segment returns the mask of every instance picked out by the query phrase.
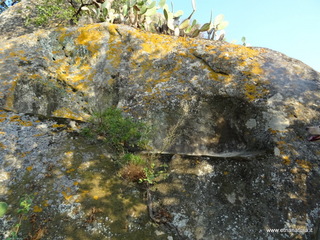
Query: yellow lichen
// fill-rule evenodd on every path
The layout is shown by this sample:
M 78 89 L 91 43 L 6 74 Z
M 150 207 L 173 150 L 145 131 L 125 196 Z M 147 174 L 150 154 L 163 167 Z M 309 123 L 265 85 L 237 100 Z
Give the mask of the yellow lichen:
M 103 31 L 103 29 L 99 30 L 99 25 L 95 24 L 91 25 L 87 25 L 83 27 L 78 28 L 79 36 L 75 39 L 75 43 L 79 45 L 85 45 L 90 52 L 93 53 L 94 53 L 100 48 L 100 44 L 99 43 L 102 39 L 105 34 Z
M 33 137 L 38 137 L 43 136 L 47 133 L 41 133 L 33 135 Z
M 19 57 L 23 54 L 25 54 L 25 51 L 21 50 L 17 51 L 13 51 L 9 53 L 10 58 L 11 57 L 15 57 L 19 56 Z
M 46 207 L 49 206 L 48 200 L 44 200 L 42 203 L 42 206 Z
M 87 115 L 81 114 L 83 115 L 81 115 L 72 111 L 71 109 L 63 107 L 63 108 L 58 109 L 53 112 L 53 116 L 61 117 L 66 118 L 74 119 L 79 120 L 84 120 L 89 118 L 91 116 Z
M 11 86 L 9 90 L 8 89 L 8 93 L 5 104 L 5 108 L 12 110 L 14 109 L 14 92 L 16 91 L 14 91 L 16 87 L 18 81 L 17 80 L 13 80 L 11 83 Z
M 289 156 L 285 155 L 286 156 L 282 156 L 283 162 L 283 164 L 288 165 L 291 163 L 291 159 L 290 161 Z
M 70 173 L 75 171 L 75 169 L 71 168 L 70 170 L 69 168 L 66 172 L 66 173 Z
M 69 201 L 73 196 L 74 195 L 71 195 L 67 194 L 64 190 L 62 193 L 63 197 L 64 195 L 65 200 Z
M 44 210 L 40 207 L 36 205 L 33 207 L 33 212 L 38 213 L 43 211 Z
M 52 127 L 55 128 L 66 127 L 66 125 L 64 124 L 53 124 Z
M 265 86 L 258 84 L 255 83 L 255 81 L 251 82 L 246 82 L 244 85 L 245 94 L 247 98 L 251 101 L 261 98 L 262 98 L 268 94 L 269 92 L 269 91 Z
M 25 169 L 30 172 L 33 168 L 33 166 L 29 166 Z
M 308 172 L 310 171 L 312 166 L 311 163 L 305 160 L 296 160 L 297 164 L 302 168 Z

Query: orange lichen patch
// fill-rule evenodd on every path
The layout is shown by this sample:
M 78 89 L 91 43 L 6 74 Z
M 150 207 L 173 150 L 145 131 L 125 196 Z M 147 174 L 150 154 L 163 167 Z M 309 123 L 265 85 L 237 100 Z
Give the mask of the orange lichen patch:
M 172 37 L 165 35 L 153 34 L 141 31 L 134 31 L 130 33 L 138 39 L 141 39 L 142 41 L 141 45 L 142 49 L 141 50 L 146 53 L 151 54 L 153 54 L 149 56 L 150 60 L 155 59 L 161 58 L 165 56 L 174 50 L 177 46 L 183 42 L 183 38 L 177 38 L 175 42 L 172 38 Z M 135 53 L 135 54 L 132 59 L 138 60 L 140 56 L 141 52 L 141 51 Z
M 14 117 L 13 115 L 10 119 L 11 122 L 15 122 L 18 123 L 23 126 L 31 126 L 34 124 L 30 121 L 24 121 L 20 119 L 20 116 L 16 115 Z
M 68 78 L 70 81 L 71 82 L 75 83 L 81 81 L 85 79 L 85 77 L 83 73 L 79 73 L 81 74 L 75 74 L 72 76 L 71 74 Z M 76 87 L 78 88 L 77 84 Z M 82 84 L 84 84 L 83 82 Z
M 52 127 L 55 128 L 66 127 L 66 125 L 64 124 L 53 124 Z
M 69 168 L 66 172 L 66 173 L 70 173 L 75 171 L 75 169 L 71 168 L 70 170 Z
M 22 56 L 19 58 L 23 61 L 28 61 L 29 59 L 23 56 Z
M 67 28 L 61 27 L 63 28 L 60 28 L 57 30 L 61 33 L 60 34 L 58 38 L 59 42 L 63 42 L 64 41 L 66 37 L 72 36 L 74 33 L 73 31 L 67 31 Z
M 115 24 L 109 24 L 108 26 L 108 30 L 110 34 L 111 35 L 115 36 L 119 35 L 118 30 L 118 26 Z
M 53 116 L 67 118 L 79 120 L 83 120 L 82 121 L 89 118 L 91 116 L 87 115 L 81 115 L 74 112 L 70 109 L 66 108 L 60 108 L 53 112 Z
M 255 78 L 259 81 L 259 75 L 263 74 L 265 72 L 264 71 L 261 65 L 258 60 L 260 53 L 258 50 L 253 49 L 238 45 L 231 44 L 227 44 L 216 48 L 216 52 L 218 49 L 220 53 L 218 57 L 226 59 L 231 61 L 236 60 L 236 64 L 245 68 L 246 69 L 242 71 L 244 75 L 248 76 L 250 79 L 250 77 Z M 211 54 L 215 54 L 210 52 L 209 52 Z
M 25 169 L 30 172 L 33 168 L 33 166 L 29 166 Z
M 264 73 L 262 72 L 264 72 L 259 63 L 255 62 L 253 64 L 252 62 L 251 73 L 255 75 L 260 75 Z
M 24 158 L 29 154 L 30 154 L 30 151 L 21 153 L 16 154 L 19 156 L 17 157 Z
M 211 70 L 210 70 L 208 74 L 209 79 L 217 81 L 229 82 L 233 79 L 232 78 L 231 76 L 224 76 L 221 74 L 215 72 Z
M 99 198 L 99 196 L 95 195 L 93 197 L 94 200 L 98 200 Z
M 31 74 L 33 75 L 29 75 L 28 77 L 35 80 L 36 79 L 41 79 L 42 77 L 38 74 Z
M 8 93 L 5 104 L 5 108 L 10 109 L 10 110 L 14 109 L 14 91 L 16 87 L 18 81 L 16 80 L 14 80 L 11 82 L 11 86 L 9 90 L 8 89 Z
M 108 49 L 106 53 L 107 58 L 109 61 L 113 66 L 114 67 L 118 67 L 121 61 L 121 54 L 126 50 L 122 48 L 126 47 L 125 46 L 120 39 L 116 29 L 117 29 L 117 25 L 111 24 L 109 25 L 108 26 L 108 30 L 110 34 L 110 36 L 108 42 Z
M 23 54 L 25 54 L 25 51 L 21 50 L 17 51 L 13 51 L 9 53 L 10 58 L 11 57 L 14 57 L 19 56 L 19 57 Z
M 92 69 L 92 67 L 88 64 L 83 64 L 79 67 L 80 69 L 80 70 L 85 72 Z
M 244 86 L 245 92 L 246 97 L 251 101 L 255 100 L 255 99 L 264 97 L 265 96 L 269 93 L 268 89 L 258 84 L 246 82 Z
M 7 147 L 2 143 L 0 141 L 0 148 L 5 149 Z
M 10 117 L 10 121 L 17 121 L 17 119 L 20 119 L 20 116 L 18 115 L 13 115 L 15 116 Z
M 218 48 L 223 52 L 230 52 L 228 53 L 232 55 L 236 54 L 241 60 L 243 60 L 253 59 L 260 55 L 259 51 L 251 48 L 246 47 L 239 45 L 231 44 L 227 44 L 220 47 Z
M 56 60 L 56 69 L 53 69 L 51 75 L 53 77 L 68 83 L 69 84 L 75 88 L 75 89 L 84 91 L 88 89 L 89 83 L 89 82 L 93 80 L 94 74 L 93 76 L 92 72 L 88 73 L 91 68 L 91 66 L 85 61 L 80 57 L 76 57 L 75 59 L 75 63 L 73 64 L 69 62 L 65 59 Z M 71 92 L 73 90 L 67 89 L 68 92 Z
M 302 168 L 308 172 L 311 170 L 312 164 L 309 162 L 305 160 L 296 160 L 296 163 Z
M 30 121 L 20 121 L 20 124 L 24 126 L 31 126 L 34 124 Z
M 34 212 L 38 213 L 43 211 L 44 210 L 40 207 L 36 205 L 36 206 L 33 207 L 33 212 Z
M 42 206 L 47 207 L 49 206 L 48 200 L 44 200 L 42 203 Z
M 282 156 L 283 162 L 283 164 L 288 165 L 291 163 L 291 159 L 290 161 L 289 156 L 285 155 L 286 156 Z
M 43 136 L 47 133 L 41 133 L 33 135 L 33 137 L 38 137 Z
M 64 155 L 69 158 L 70 158 L 74 156 L 74 152 L 70 151 L 66 152 L 65 151 Z
M 79 36 L 75 39 L 75 43 L 78 45 L 83 45 L 87 46 L 87 48 L 91 53 L 95 53 L 99 49 L 101 44 L 99 43 L 105 35 L 105 34 L 103 31 L 103 29 L 99 29 L 99 24 L 95 24 L 91 25 L 87 25 L 83 27 L 78 28 L 78 32 L 80 32 Z
M 71 195 L 67 194 L 64 190 L 62 193 L 63 197 L 64 195 L 65 200 L 69 201 L 69 200 L 74 196 L 70 194 Z

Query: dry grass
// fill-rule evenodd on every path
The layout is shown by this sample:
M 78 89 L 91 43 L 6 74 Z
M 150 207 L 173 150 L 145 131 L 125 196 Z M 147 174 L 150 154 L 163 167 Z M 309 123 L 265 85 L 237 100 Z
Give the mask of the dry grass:
M 119 173 L 121 177 L 129 181 L 136 182 L 137 182 L 141 179 L 143 179 L 146 177 L 145 174 L 143 167 L 140 165 L 135 164 L 131 163 L 129 163 L 122 168 Z

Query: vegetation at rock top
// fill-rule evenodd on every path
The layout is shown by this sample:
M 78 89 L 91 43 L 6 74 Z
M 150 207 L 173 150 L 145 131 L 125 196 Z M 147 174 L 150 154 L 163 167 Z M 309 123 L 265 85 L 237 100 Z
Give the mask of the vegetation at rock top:
M 50 1 L 42 0 L 35 2 L 36 16 L 31 18 L 27 16 L 26 24 L 45 25 L 51 22 L 56 22 L 60 25 L 76 24 L 82 18 L 87 17 L 93 22 L 104 22 L 125 24 L 151 32 L 167 34 L 177 36 L 200 37 L 204 37 L 206 32 L 207 38 L 213 40 L 215 39 L 224 40 L 224 33 L 217 34 L 227 27 L 229 23 L 224 20 L 224 14 L 219 14 L 213 20 L 212 11 L 210 21 L 202 25 L 199 24 L 196 19 L 191 19 L 196 10 L 196 0 L 191 0 L 193 10 L 187 18 L 182 18 L 184 12 L 181 10 L 175 11 L 172 3 L 167 5 L 166 0 L 152 1 L 154 0 L 89 0 L 85 1 L 81 0 L 54 0 Z M 15 0 L 13 1 L 3 1 L 0 4 L 0 13 L 10 6 L 21 0 Z M 32 6 L 26 6 L 30 8 L 35 8 Z

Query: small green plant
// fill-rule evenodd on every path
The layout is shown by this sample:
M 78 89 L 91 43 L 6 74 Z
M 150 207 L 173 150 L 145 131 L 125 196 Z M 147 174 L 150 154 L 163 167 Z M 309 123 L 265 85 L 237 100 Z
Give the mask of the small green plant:
M 161 165 L 157 168 L 155 163 L 153 162 L 151 162 L 149 166 L 144 167 L 144 173 L 145 177 L 140 179 L 139 180 L 140 183 L 144 182 L 151 185 L 155 183 L 158 177 L 159 179 L 160 175 L 161 177 L 165 178 L 168 176 L 168 172 L 167 171 L 168 166 L 167 164 L 163 164 Z
M 144 122 L 137 121 L 130 117 L 125 117 L 120 109 L 114 108 L 107 108 L 106 110 L 94 112 L 90 120 L 89 127 L 83 128 L 82 133 L 90 137 L 94 137 L 96 139 L 100 139 L 107 143 L 108 147 L 120 153 L 125 153 L 131 150 L 140 150 L 146 148 L 148 144 L 149 140 L 149 136 L 148 136 L 150 129 Z
M 5 202 L 0 202 L 0 218 L 4 216 L 6 213 L 8 208 L 8 204 Z
M 130 164 L 140 165 L 142 166 L 146 164 L 146 160 L 141 157 L 138 155 L 130 153 L 127 153 L 122 156 L 123 163 L 124 162 L 125 164 L 132 163 Z
M 15 240 L 18 238 L 18 234 L 22 223 L 22 221 L 26 216 L 30 210 L 32 205 L 33 200 L 33 196 L 26 194 L 20 199 L 19 203 L 19 207 L 17 210 L 18 215 L 19 213 L 18 223 L 15 224 L 12 229 L 9 236 L 4 240 Z

